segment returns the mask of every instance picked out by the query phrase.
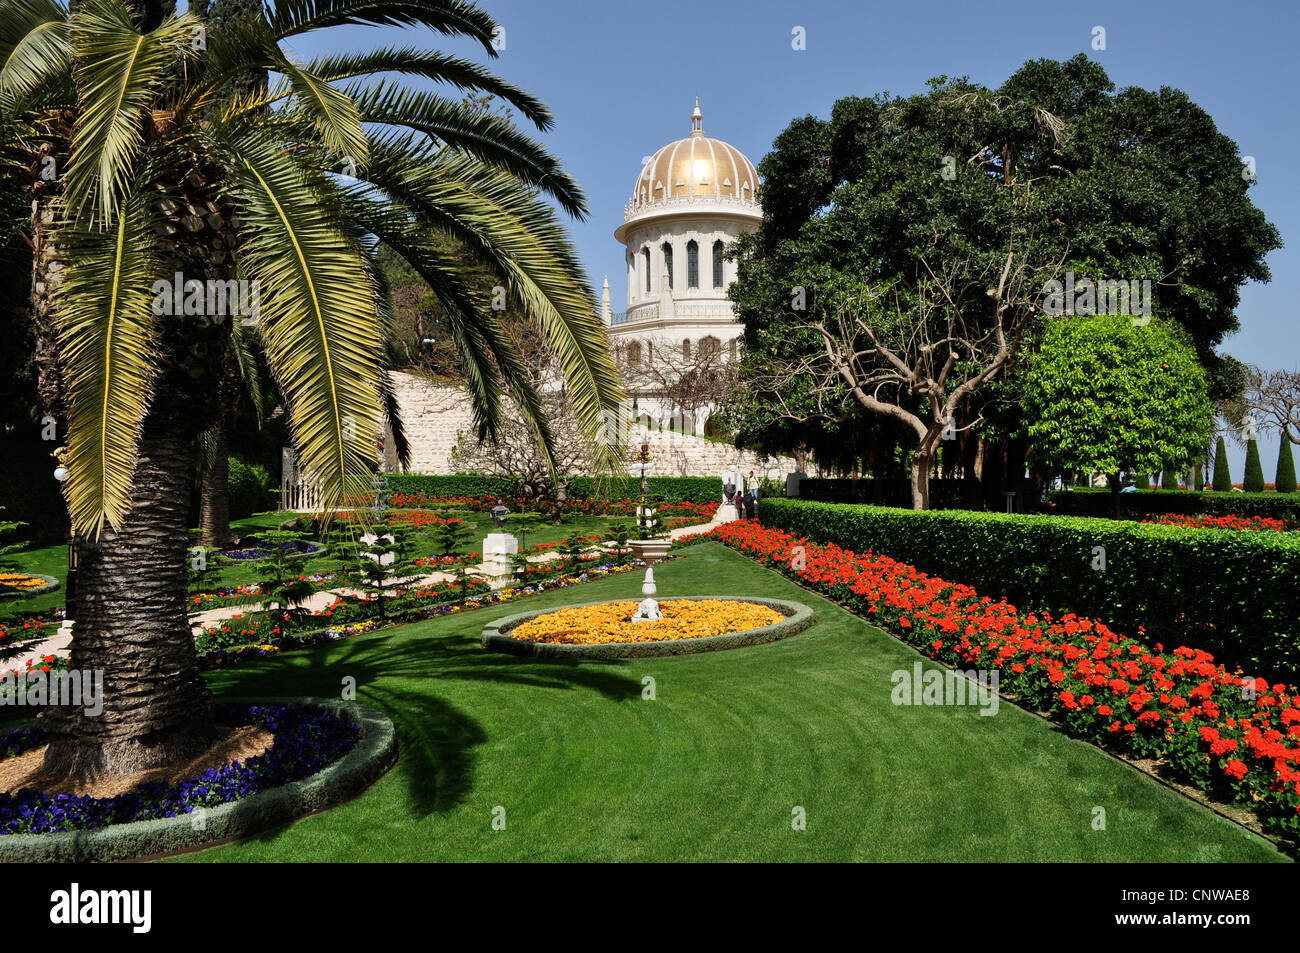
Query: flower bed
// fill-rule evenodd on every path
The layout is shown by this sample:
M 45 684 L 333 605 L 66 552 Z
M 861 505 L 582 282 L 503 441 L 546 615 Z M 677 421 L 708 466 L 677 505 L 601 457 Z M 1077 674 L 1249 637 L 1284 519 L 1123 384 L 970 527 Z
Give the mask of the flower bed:
M 860 552 L 886 553 L 924 572 L 972 586 L 984 595 L 1004 598 L 1027 611 L 1076 612 L 1132 634 L 1144 627 L 1152 641 L 1191 646 L 1212 653 L 1219 662 L 1277 681 L 1300 682 L 1300 532 L 1218 532 L 1175 526 L 1061 516 L 961 511 L 921 511 L 767 498 L 759 501 L 762 524 Z
M 514 630 L 540 618 L 557 615 L 554 610 L 540 610 L 497 618 L 483 627 L 481 646 L 487 650 L 526 658 L 563 660 L 647 658 L 701 653 L 755 646 L 783 639 L 801 632 L 814 622 L 812 608 L 800 603 L 767 598 L 740 596 L 693 596 L 672 602 L 720 603 L 725 602 L 745 604 L 775 611 L 775 620 L 746 629 L 666 638 L 599 641 L 544 641 L 513 637 Z M 569 610 L 603 610 L 612 604 L 620 614 L 624 605 L 636 608 L 633 602 L 607 602 L 570 606 Z M 643 627 L 653 623 L 636 623 Z
M 1267 531 L 1288 532 L 1294 528 L 1289 520 L 1259 516 L 1244 517 L 1233 515 L 1225 515 L 1217 516 L 1208 514 L 1192 515 L 1169 514 L 1153 519 L 1139 521 L 1144 523 L 1164 525 L 1172 525 L 1203 529 L 1216 529 L 1242 531 Z
M 98 798 L 78 795 L 52 795 L 26 789 L 10 794 L 0 794 L 0 835 L 81 831 L 137 821 L 176 816 L 238 800 L 314 775 L 352 750 L 360 739 L 361 727 L 321 707 L 216 704 L 213 711 L 220 722 L 229 725 L 261 725 L 273 733 L 274 741 L 267 753 L 212 769 L 197 777 L 172 785 L 146 782 L 130 792 L 113 797 Z M 39 727 L 18 728 L 0 741 L 0 755 L 11 757 L 44 743 Z
M 1182 646 L 1169 650 L 1115 633 L 1103 623 L 1069 614 L 1023 613 L 1010 603 L 980 596 L 973 588 L 932 577 L 889 557 L 857 553 L 832 544 L 820 544 L 746 520 L 717 527 L 709 536 L 821 592 L 949 665 L 1000 670 L 1001 690 L 1061 723 L 1070 733 L 1137 758 L 1163 758 L 1181 779 L 1259 811 L 1267 829 L 1294 838 L 1300 835 L 1300 700 L 1293 685 L 1269 684 L 1216 664 L 1210 653 Z
M 15 572 L 0 572 L 0 598 L 19 597 L 25 598 L 37 596 L 57 589 L 60 584 L 56 578 L 47 575 Z
M 264 542 L 255 540 L 251 545 L 237 549 L 221 551 L 220 555 L 231 560 L 243 562 L 264 560 L 272 556 L 272 547 Z M 320 555 L 325 551 L 325 547 L 317 543 L 304 540 L 291 540 L 281 544 L 280 549 L 287 555 L 294 558 L 303 558 Z
M 201 669 L 232 666 L 244 661 L 279 655 L 282 651 L 332 642 L 388 626 L 406 624 L 494 605 L 636 569 L 634 564 L 605 563 L 600 565 L 584 566 L 582 573 L 555 575 L 524 585 L 486 592 L 463 602 L 441 601 L 382 621 L 373 618 L 351 623 L 338 623 L 314 632 L 290 633 L 276 630 L 280 626 L 253 627 L 242 621 L 232 626 L 239 639 L 224 633 L 221 645 L 200 650 L 199 663 Z
M 638 605 L 635 601 L 611 602 L 583 607 L 568 607 L 538 616 L 513 628 L 509 633 L 512 638 L 525 641 L 588 645 L 622 642 L 668 641 L 687 638 L 698 638 L 754 629 L 781 621 L 785 616 L 766 605 L 730 600 L 667 600 L 660 603 L 662 619 L 654 621 L 631 622 Z

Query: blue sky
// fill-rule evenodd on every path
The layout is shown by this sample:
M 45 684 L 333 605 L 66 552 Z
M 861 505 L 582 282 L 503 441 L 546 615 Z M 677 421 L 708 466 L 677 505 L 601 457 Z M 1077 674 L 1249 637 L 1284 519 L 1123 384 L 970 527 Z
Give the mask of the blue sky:
M 572 235 L 595 285 L 608 273 L 615 312 L 624 309 L 626 290 L 621 246 L 612 238 L 644 156 L 689 132 L 689 115 L 698 94 L 707 134 L 731 142 L 758 163 L 790 120 L 809 113 L 826 118 L 834 101 L 844 95 L 912 94 L 935 75 L 962 76 L 996 87 L 1029 58 L 1066 58 L 1083 51 L 1103 65 L 1117 86 L 1180 87 L 1213 116 L 1220 130 L 1256 161 L 1259 179 L 1250 194 L 1288 244 L 1268 257 L 1274 281 L 1244 287 L 1239 315 L 1243 329 L 1224 348 L 1244 361 L 1270 367 L 1300 367 L 1300 335 L 1295 333 L 1300 285 L 1300 115 L 1295 99 L 1300 3 L 1290 0 L 1231 3 L 1182 0 L 1077 3 L 931 0 L 915 3 L 742 0 L 630 2 L 623 0 L 482 0 L 481 4 L 505 28 L 505 46 L 493 69 L 541 98 L 555 111 L 556 127 L 542 137 L 586 191 L 591 212 L 588 221 L 572 224 Z M 484 61 L 481 49 L 421 30 L 359 29 L 333 31 L 332 48 L 379 42 L 431 45 Z M 1277 440 L 1261 439 L 1266 478 L 1271 480 Z M 1106 28 L 1106 50 L 1091 50 L 1093 27 Z M 793 27 L 805 28 L 807 50 L 791 50 Z M 1243 453 L 1233 447 L 1233 477 L 1241 479 Z

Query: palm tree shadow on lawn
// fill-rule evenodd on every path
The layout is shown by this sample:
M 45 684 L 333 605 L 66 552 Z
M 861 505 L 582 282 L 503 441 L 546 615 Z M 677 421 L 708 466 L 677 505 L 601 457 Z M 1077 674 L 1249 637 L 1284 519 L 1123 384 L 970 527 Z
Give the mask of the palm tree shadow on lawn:
M 299 649 L 250 669 L 220 671 L 211 683 L 217 698 L 246 696 L 265 697 L 300 695 L 339 697 L 345 677 L 355 679 L 357 700 L 383 710 L 393 721 L 398 734 L 399 760 L 396 769 L 407 783 L 413 807 L 420 816 L 448 812 L 464 800 L 472 787 L 476 748 L 488 739 L 479 721 L 436 694 L 437 679 L 499 682 L 538 688 L 596 691 L 616 703 L 640 698 L 641 682 L 622 673 L 622 663 L 529 661 L 483 651 L 476 634 L 460 633 L 408 637 L 390 648 L 379 644 L 402 629 L 355 637 L 330 647 Z

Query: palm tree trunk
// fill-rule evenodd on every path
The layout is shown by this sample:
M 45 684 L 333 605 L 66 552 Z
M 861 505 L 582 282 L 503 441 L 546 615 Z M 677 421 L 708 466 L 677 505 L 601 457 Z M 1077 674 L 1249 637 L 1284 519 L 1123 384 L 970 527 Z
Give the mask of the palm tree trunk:
M 71 647 L 71 667 L 84 672 L 103 672 L 103 712 L 90 716 L 81 708 L 46 709 L 39 719 L 50 741 L 45 758 L 45 767 L 77 779 L 127 774 L 193 757 L 210 747 L 214 734 L 209 691 L 198 670 L 197 657 L 185 606 L 190 439 L 183 420 L 153 414 L 146 420 L 132 492 L 132 507 L 120 530 L 105 529 L 98 539 L 79 539 L 78 614 Z
M 227 367 L 218 392 L 218 411 L 210 465 L 204 468 L 201 480 L 200 493 L 199 545 L 223 549 L 233 548 L 235 536 L 231 529 L 228 487 L 229 469 L 229 437 L 234 415 L 233 404 L 238 394 L 237 383 L 231 380 L 231 369 Z M 232 363 L 227 355 L 227 364 Z
M 223 549 L 233 548 L 235 536 L 230 527 L 228 484 L 229 471 L 228 439 L 225 427 L 221 426 L 216 437 L 212 464 L 203 474 L 200 493 L 200 528 L 199 545 Z

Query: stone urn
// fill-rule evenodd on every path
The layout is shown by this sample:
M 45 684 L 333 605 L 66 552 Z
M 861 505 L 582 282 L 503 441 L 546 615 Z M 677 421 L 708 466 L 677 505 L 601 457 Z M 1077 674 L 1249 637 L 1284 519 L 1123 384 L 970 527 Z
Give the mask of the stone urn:
M 672 540 L 665 538 L 640 540 L 634 539 L 628 541 L 628 545 L 637 558 L 645 562 L 647 567 L 642 589 L 644 597 L 631 621 L 652 621 L 662 618 L 655 597 L 657 590 L 652 567 L 667 556 Z

